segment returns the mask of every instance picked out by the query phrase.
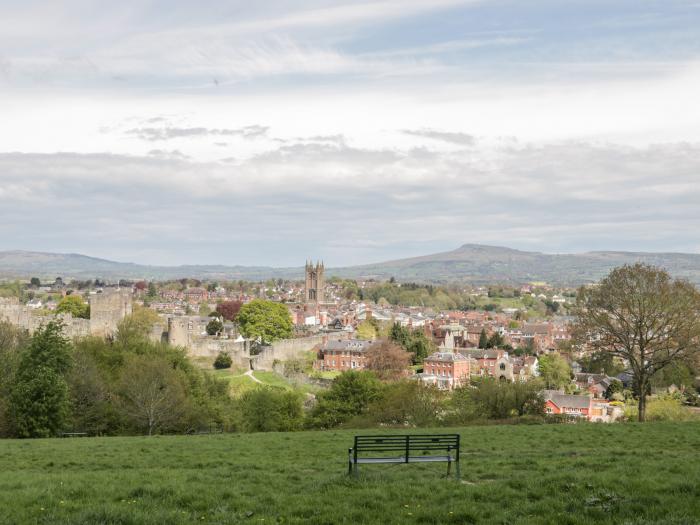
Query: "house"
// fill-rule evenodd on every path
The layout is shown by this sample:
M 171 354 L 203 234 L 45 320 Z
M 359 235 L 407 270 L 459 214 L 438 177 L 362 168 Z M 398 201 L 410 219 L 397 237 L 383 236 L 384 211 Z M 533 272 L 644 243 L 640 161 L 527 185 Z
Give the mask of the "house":
M 555 390 L 544 390 L 545 408 L 546 414 L 552 414 L 556 415 L 561 414 L 576 417 L 580 417 L 588 419 L 591 414 L 593 407 L 593 398 L 589 396 L 565 394 Z
M 440 351 L 432 354 L 425 359 L 423 365 L 423 372 L 417 375 L 422 382 L 435 385 L 442 389 L 453 389 L 468 384 L 471 371 L 471 360 L 462 354 L 457 352 L 447 351 Z
M 551 390 L 544 390 L 545 408 L 547 414 L 561 414 L 578 418 L 585 418 L 589 421 L 594 422 L 613 422 L 622 416 L 624 412 L 622 408 L 603 399 L 597 399 L 588 395 L 573 395 L 565 394 L 559 391 Z
M 321 348 L 318 353 L 317 358 L 314 364 L 314 369 L 325 371 L 333 370 L 337 371 L 352 370 L 363 370 L 366 366 L 366 359 L 365 352 L 371 346 L 372 341 L 354 339 L 340 340 L 342 339 L 328 340 Z
M 580 373 L 576 373 L 574 380 L 578 388 L 589 393 L 594 395 L 596 397 L 603 397 L 606 391 L 614 379 L 604 374 Z
M 514 379 L 513 370 L 513 364 L 508 355 L 507 351 L 499 349 L 481 349 L 471 350 L 462 350 L 462 352 L 474 360 L 474 365 L 471 371 L 472 375 L 488 376 L 504 380 L 508 380 L 512 381 Z
M 202 302 L 208 300 L 208 290 L 199 287 L 187 288 L 183 293 L 184 300 L 191 304 L 197 304 Z

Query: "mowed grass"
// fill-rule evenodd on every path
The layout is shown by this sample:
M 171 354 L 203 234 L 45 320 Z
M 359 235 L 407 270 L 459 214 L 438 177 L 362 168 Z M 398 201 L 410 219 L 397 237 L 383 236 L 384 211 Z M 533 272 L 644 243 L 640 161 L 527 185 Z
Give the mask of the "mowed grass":
M 699 422 L 609 425 L 482 426 L 458 429 L 463 439 L 461 482 L 445 478 L 445 464 L 381 465 L 363 466 L 358 481 L 346 476 L 347 450 L 356 431 L 113 438 L 92 438 L 0 441 L 0 522 L 10 524 L 130 524 L 243 523 L 381 524 L 524 523 L 579 524 L 585 523 L 668 524 L 700 524 L 700 426 Z

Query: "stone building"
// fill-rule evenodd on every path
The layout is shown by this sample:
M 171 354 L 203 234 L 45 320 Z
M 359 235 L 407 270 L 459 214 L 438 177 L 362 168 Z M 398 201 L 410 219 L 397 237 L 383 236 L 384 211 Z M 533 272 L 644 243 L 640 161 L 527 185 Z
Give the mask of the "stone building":
M 307 261 L 305 268 L 305 303 L 322 303 L 325 301 L 324 290 L 325 283 L 324 272 L 325 270 L 323 262 L 319 262 L 314 266 L 311 261 Z

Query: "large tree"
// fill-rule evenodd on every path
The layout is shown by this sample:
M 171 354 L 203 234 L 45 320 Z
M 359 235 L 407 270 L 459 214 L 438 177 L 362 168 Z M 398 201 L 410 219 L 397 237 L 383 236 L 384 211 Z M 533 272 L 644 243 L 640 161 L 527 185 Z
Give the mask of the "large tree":
M 52 321 L 34 333 L 28 348 L 22 353 L 12 387 L 10 408 L 16 433 L 20 437 L 48 437 L 57 435 L 66 426 L 69 413 L 69 399 L 66 375 L 71 365 L 71 343 L 63 336 L 63 325 L 57 321 Z
M 397 344 L 390 340 L 382 340 L 375 343 L 368 348 L 365 353 L 366 361 L 366 368 L 374 372 L 380 379 L 389 380 L 397 380 L 406 375 L 406 371 L 412 360 L 411 355 Z
M 130 357 L 122 371 L 118 386 L 119 405 L 124 415 L 135 427 L 145 430 L 149 436 L 162 428 L 177 424 L 187 408 L 187 401 L 183 375 L 180 371 L 173 369 L 171 363 L 164 359 L 153 356 L 143 356 L 137 355 Z
M 566 360 L 558 354 L 550 354 L 541 356 L 538 363 L 539 374 L 544 382 L 547 389 L 559 389 L 571 383 L 571 368 Z
M 578 341 L 602 352 L 607 352 L 626 361 L 634 374 L 639 402 L 638 420 L 644 422 L 646 413 L 646 400 L 651 379 L 669 364 L 697 356 L 700 340 L 700 293 L 692 284 L 684 280 L 674 279 L 663 269 L 639 263 L 634 265 L 626 265 L 615 269 L 596 286 L 580 288 L 577 300 L 575 332 Z
M 271 301 L 256 299 L 242 306 L 238 315 L 238 321 L 241 332 L 245 337 L 259 340 L 261 344 L 268 344 L 276 340 L 288 338 L 293 335 L 293 326 L 291 316 L 286 306 L 282 304 Z
M 216 307 L 216 312 L 222 316 L 225 320 L 230 321 L 234 321 L 238 315 L 239 312 L 243 304 L 241 301 L 225 301 L 220 303 Z

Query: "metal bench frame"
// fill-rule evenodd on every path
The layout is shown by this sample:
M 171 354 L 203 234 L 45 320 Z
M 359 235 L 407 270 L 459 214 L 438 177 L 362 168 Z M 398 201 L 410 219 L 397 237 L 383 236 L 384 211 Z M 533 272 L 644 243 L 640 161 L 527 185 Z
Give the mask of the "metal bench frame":
M 394 464 L 407 463 L 447 462 L 447 476 L 449 476 L 452 463 L 455 463 L 456 479 L 460 478 L 459 458 L 460 454 L 460 434 L 426 434 L 424 435 L 394 435 L 354 436 L 354 446 L 348 450 L 348 474 L 354 474 L 357 478 L 359 464 L 375 464 L 390 463 Z M 367 452 L 400 452 L 400 455 L 378 455 L 374 457 L 364 457 L 360 455 Z M 438 451 L 444 451 L 446 454 L 434 455 Z

